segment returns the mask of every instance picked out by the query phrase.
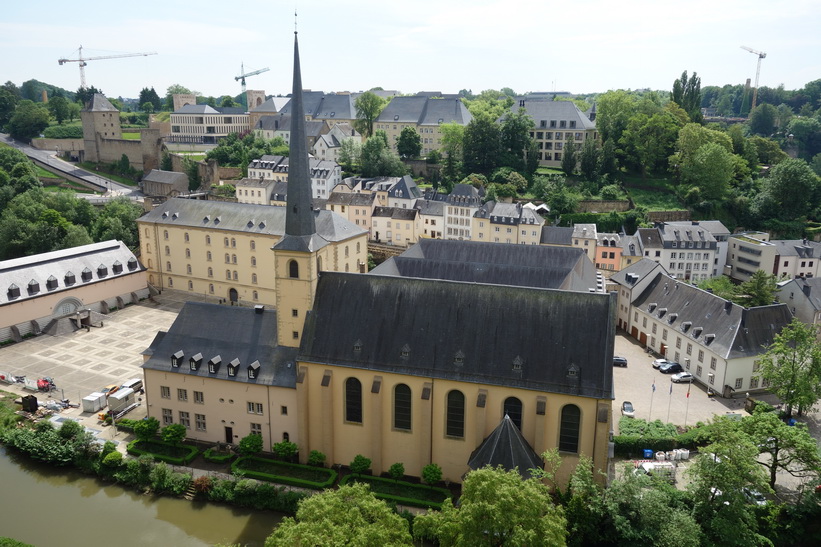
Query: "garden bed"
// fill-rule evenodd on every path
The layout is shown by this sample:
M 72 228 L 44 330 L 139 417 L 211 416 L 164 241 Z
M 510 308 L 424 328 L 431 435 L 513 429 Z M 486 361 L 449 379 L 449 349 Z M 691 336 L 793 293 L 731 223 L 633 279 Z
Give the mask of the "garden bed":
M 157 460 L 177 465 L 187 465 L 198 455 L 199 451 L 196 447 L 189 445 L 174 445 L 156 440 L 142 441 L 138 439 L 129 443 L 127 450 L 129 454 L 138 455 L 148 454 L 152 456 Z
M 348 475 L 340 481 L 340 485 L 348 484 L 352 481 L 368 484 L 373 494 L 378 498 L 388 501 L 392 501 L 402 505 L 427 508 L 441 509 L 442 502 L 451 497 L 451 492 L 443 488 L 425 486 L 391 479 L 370 476 Z
M 221 464 L 227 464 L 234 459 L 235 455 L 227 452 L 219 452 L 211 448 L 207 448 L 203 453 L 203 458 L 207 461 L 212 463 Z
M 257 457 L 249 456 L 237 459 L 231 466 L 233 474 L 239 472 L 248 477 L 283 484 L 314 489 L 324 489 L 332 486 L 336 480 L 337 472 L 330 469 L 284 462 Z

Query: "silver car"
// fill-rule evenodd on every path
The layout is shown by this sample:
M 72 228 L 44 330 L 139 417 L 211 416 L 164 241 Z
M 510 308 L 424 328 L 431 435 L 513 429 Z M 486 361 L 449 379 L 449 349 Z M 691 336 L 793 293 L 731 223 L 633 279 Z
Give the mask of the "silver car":
M 691 373 L 685 371 L 676 373 L 671 376 L 671 381 L 675 383 L 688 383 L 693 381 L 695 379 Z

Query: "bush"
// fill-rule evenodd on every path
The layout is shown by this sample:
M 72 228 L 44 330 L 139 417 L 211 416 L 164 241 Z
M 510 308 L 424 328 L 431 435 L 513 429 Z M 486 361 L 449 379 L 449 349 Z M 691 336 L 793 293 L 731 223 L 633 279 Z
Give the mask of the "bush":
M 284 460 L 289 460 L 298 453 L 298 445 L 294 443 L 287 441 L 282 441 L 273 445 L 273 451 L 276 456 Z
M 77 125 L 71 126 L 57 125 L 59 126 L 51 126 L 46 128 L 43 132 L 43 137 L 51 139 L 82 139 L 83 135 L 82 126 Z
M 181 424 L 171 424 L 162 428 L 161 434 L 162 440 L 166 443 L 173 445 L 179 445 L 185 439 L 186 433 L 186 428 Z
M 122 464 L 123 458 L 123 454 L 115 450 L 109 453 L 103 457 L 102 462 L 103 465 L 110 468 L 114 468 L 118 467 Z
M 600 193 L 602 200 L 618 200 L 622 194 L 621 190 L 618 185 L 611 184 L 605 186 L 601 188 Z
M 133 425 L 133 431 L 136 437 L 141 440 L 148 440 L 153 438 L 159 432 L 160 424 L 156 418 L 150 417 L 143 420 L 138 420 L 132 421 Z
M 252 433 L 242 438 L 239 443 L 238 450 L 242 456 L 250 456 L 258 454 L 263 450 L 263 440 L 261 435 Z
M 441 481 L 442 477 L 442 469 L 438 464 L 432 463 L 423 467 L 422 472 L 422 478 L 424 482 L 431 486 Z
M 316 450 L 312 450 L 308 457 L 308 465 L 311 465 L 320 467 L 324 466 L 326 459 L 326 455 L 320 451 Z
M 397 481 L 404 477 L 405 470 L 404 466 L 400 461 L 391 465 L 388 471 L 389 476 L 393 479 Z
M 59 436 L 64 439 L 69 440 L 74 438 L 84 431 L 84 427 L 76 421 L 72 420 L 65 420 L 58 431 Z
M 351 472 L 356 474 L 361 475 L 367 471 L 370 467 L 372 462 L 371 459 L 367 458 L 360 454 L 357 454 L 354 459 L 349 465 Z
M 216 451 L 212 448 L 209 448 L 204 451 L 203 456 L 205 460 L 212 463 L 221 464 L 226 464 L 235 458 L 233 454 L 226 452 L 220 452 Z
M 640 436 L 656 438 L 662 438 L 675 437 L 677 433 L 676 427 L 672 424 L 666 424 L 658 420 L 651 422 L 641 419 L 632 418 L 621 416 L 619 423 L 619 434 L 625 436 Z
M 391 503 L 416 507 L 440 509 L 443 501 L 452 497 L 450 491 L 444 488 L 428 487 L 407 482 L 369 476 L 357 477 L 349 474 L 340 481 L 340 486 L 356 482 L 360 482 L 368 484 L 373 495 Z
M 232 473 L 267 481 L 313 489 L 324 489 L 333 485 L 337 477 L 336 471 L 329 469 L 290 463 L 255 457 L 241 457 L 231 465 Z
M 128 454 L 139 455 L 150 455 L 158 460 L 177 465 L 187 465 L 196 457 L 199 452 L 196 447 L 188 445 L 173 444 L 154 440 L 150 441 L 142 441 L 138 439 L 129 443 L 127 450 Z
M 669 451 L 677 447 L 677 443 L 674 437 L 664 438 L 657 438 L 634 436 L 626 436 L 620 435 L 614 437 L 614 449 L 616 455 L 624 457 L 640 457 L 644 449 L 649 449 L 654 452 L 661 451 Z
M 202 475 L 193 480 L 193 485 L 197 493 L 208 493 L 211 489 L 213 485 L 211 477 L 206 475 Z

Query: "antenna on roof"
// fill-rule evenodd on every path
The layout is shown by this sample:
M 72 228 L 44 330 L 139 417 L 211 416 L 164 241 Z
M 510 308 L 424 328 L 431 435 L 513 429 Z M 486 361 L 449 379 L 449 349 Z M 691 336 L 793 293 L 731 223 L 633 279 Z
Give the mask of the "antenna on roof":
M 294 21 L 295 29 L 295 35 L 298 34 L 297 23 L 297 10 L 295 6 L 295 23 Z

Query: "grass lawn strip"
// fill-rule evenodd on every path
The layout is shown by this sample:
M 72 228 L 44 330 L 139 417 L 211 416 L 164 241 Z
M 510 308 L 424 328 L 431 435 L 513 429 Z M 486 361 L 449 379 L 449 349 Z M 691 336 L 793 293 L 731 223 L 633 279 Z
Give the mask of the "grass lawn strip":
M 242 457 L 234 462 L 231 467 L 233 472 L 239 472 L 244 474 L 248 477 L 283 484 L 314 489 L 322 489 L 331 487 L 336 480 L 337 472 L 331 469 L 288 463 L 256 457 Z
M 443 501 L 451 497 L 451 493 L 445 489 L 378 477 L 349 475 L 342 480 L 341 485 L 353 481 L 369 484 L 372 492 L 378 497 L 402 504 L 426 507 L 440 508 Z
M 185 465 L 194 459 L 199 451 L 194 447 L 190 445 L 181 445 L 177 446 L 159 441 L 147 441 L 135 440 L 128 444 L 128 452 L 135 455 L 148 454 L 152 455 L 158 460 L 180 465 Z

